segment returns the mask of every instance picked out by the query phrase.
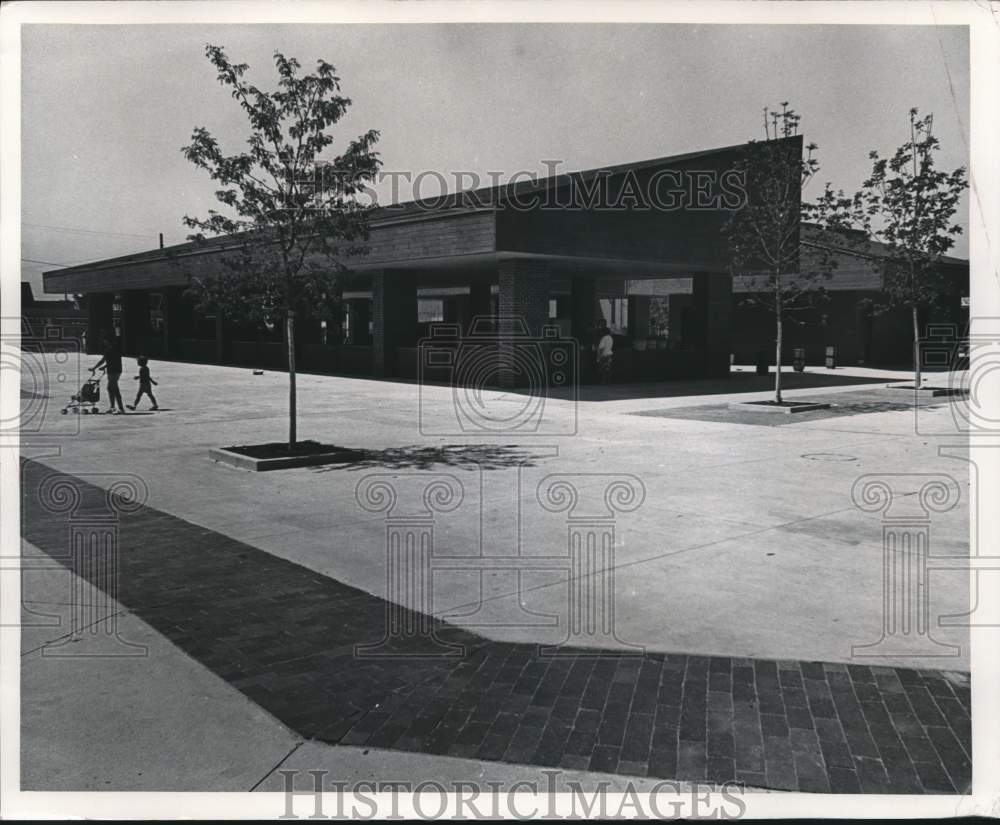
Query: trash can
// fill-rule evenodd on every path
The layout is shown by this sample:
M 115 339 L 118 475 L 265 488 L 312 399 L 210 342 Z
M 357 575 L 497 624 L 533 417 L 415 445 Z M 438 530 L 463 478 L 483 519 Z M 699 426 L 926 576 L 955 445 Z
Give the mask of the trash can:
M 757 375 L 767 375 L 769 371 L 769 362 L 768 355 L 764 350 L 759 350 L 756 354 L 755 362 Z
M 805 348 L 793 348 L 793 367 L 796 372 L 803 372 L 805 365 Z
M 834 346 L 828 346 L 826 349 L 825 365 L 827 369 L 836 369 L 835 360 L 836 352 Z

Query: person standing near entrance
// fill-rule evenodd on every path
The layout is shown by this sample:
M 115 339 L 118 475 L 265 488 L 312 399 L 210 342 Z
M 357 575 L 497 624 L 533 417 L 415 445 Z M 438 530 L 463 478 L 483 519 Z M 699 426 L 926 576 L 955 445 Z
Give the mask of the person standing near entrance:
M 123 369 L 121 352 L 116 339 L 112 334 L 106 332 L 102 339 L 104 353 L 102 359 L 89 371 L 93 373 L 103 365 L 106 371 L 107 387 L 110 406 L 107 413 L 125 414 L 125 410 L 118 383 Z
M 613 364 L 613 350 L 614 342 L 609 328 L 605 325 L 601 331 L 596 350 L 596 357 L 598 373 L 600 381 L 603 385 L 609 383 L 611 376 Z

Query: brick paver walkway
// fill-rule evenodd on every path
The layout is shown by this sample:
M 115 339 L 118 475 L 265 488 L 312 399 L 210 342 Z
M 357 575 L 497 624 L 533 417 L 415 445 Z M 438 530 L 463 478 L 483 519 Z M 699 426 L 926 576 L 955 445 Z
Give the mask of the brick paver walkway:
M 534 645 L 495 642 L 435 620 L 436 636 L 465 650 L 461 657 L 356 657 L 355 644 L 381 641 L 386 623 L 386 601 L 242 543 L 147 506 L 120 518 L 117 601 L 302 736 L 316 740 L 528 764 L 717 783 L 737 780 L 753 786 L 820 792 L 965 792 L 971 781 L 970 696 L 966 677 L 905 669 L 667 654 L 632 656 L 608 652 L 562 650 L 563 655 L 543 657 Z M 41 505 L 39 487 L 54 471 L 34 461 L 22 461 L 23 533 L 25 539 L 72 570 L 78 564 L 67 554 L 71 520 L 106 511 L 105 490 L 69 476 L 80 497 L 76 510 L 55 514 Z

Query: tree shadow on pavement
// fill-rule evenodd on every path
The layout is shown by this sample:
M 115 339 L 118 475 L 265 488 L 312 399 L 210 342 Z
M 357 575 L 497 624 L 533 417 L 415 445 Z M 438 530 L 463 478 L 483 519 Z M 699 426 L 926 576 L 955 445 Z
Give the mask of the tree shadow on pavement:
M 437 447 L 414 445 L 376 450 L 363 450 L 345 449 L 344 455 L 338 460 L 310 468 L 314 472 L 320 473 L 341 470 L 356 470 L 377 468 L 400 469 L 431 469 L 436 467 L 475 468 L 494 470 L 520 466 L 536 466 L 535 462 L 546 455 L 513 445 L 499 445 L 474 444 L 470 445 L 445 445 Z

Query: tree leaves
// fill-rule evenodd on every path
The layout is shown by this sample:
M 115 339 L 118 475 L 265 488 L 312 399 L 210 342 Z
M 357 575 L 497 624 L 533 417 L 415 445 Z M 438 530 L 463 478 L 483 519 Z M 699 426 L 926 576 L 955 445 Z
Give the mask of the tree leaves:
M 220 236 L 232 236 L 235 243 L 219 258 L 222 271 L 210 277 L 192 275 L 192 290 L 203 309 L 221 312 L 229 317 L 270 322 L 287 311 L 322 317 L 336 297 L 338 273 L 346 272 L 348 259 L 366 251 L 368 205 L 358 199 L 376 177 L 382 161 L 375 149 L 380 134 L 373 129 L 348 142 L 343 152 L 330 158 L 323 155 L 335 140 L 330 128 L 340 121 L 352 103 L 340 93 L 340 80 L 330 62 L 319 60 L 314 74 L 302 74 L 299 60 L 274 52 L 278 88 L 269 94 L 245 80 L 249 65 L 230 61 L 221 46 L 207 44 L 206 56 L 216 69 L 219 83 L 228 88 L 246 115 L 249 128 L 245 151 L 226 155 L 206 127 L 195 127 L 189 144 L 181 149 L 187 159 L 221 185 L 214 194 L 226 212 L 212 210 L 203 218 L 185 216 L 184 224 L 197 231 L 188 238 L 198 244 L 211 243 Z
M 801 191 L 819 172 L 816 143 L 806 144 L 802 153 L 797 141 L 791 140 L 798 132 L 801 117 L 784 102 L 781 111 L 764 110 L 767 140 L 748 143 L 737 165 L 744 176 L 747 199 L 744 205 L 732 214 L 724 227 L 733 275 L 742 276 L 749 288 L 743 300 L 747 303 L 763 307 L 780 319 L 813 306 L 825 298 L 824 281 L 829 278 L 837 260 L 825 247 L 805 242 L 801 232 L 802 222 L 831 226 L 838 223 L 846 199 L 828 190 L 815 204 L 802 203 Z
M 933 114 L 920 118 L 918 109 L 912 107 L 910 114 L 911 139 L 899 147 L 890 158 L 884 158 L 876 151 L 869 152 L 873 169 L 855 197 L 854 220 L 867 236 L 880 242 L 883 247 L 872 261 L 882 276 L 882 308 L 901 305 L 911 308 L 928 308 L 939 303 L 947 288 L 939 265 L 942 256 L 954 246 L 954 237 L 963 231 L 954 219 L 960 197 L 967 186 L 965 167 L 948 172 L 937 169 L 934 156 L 940 144 L 933 134 Z

